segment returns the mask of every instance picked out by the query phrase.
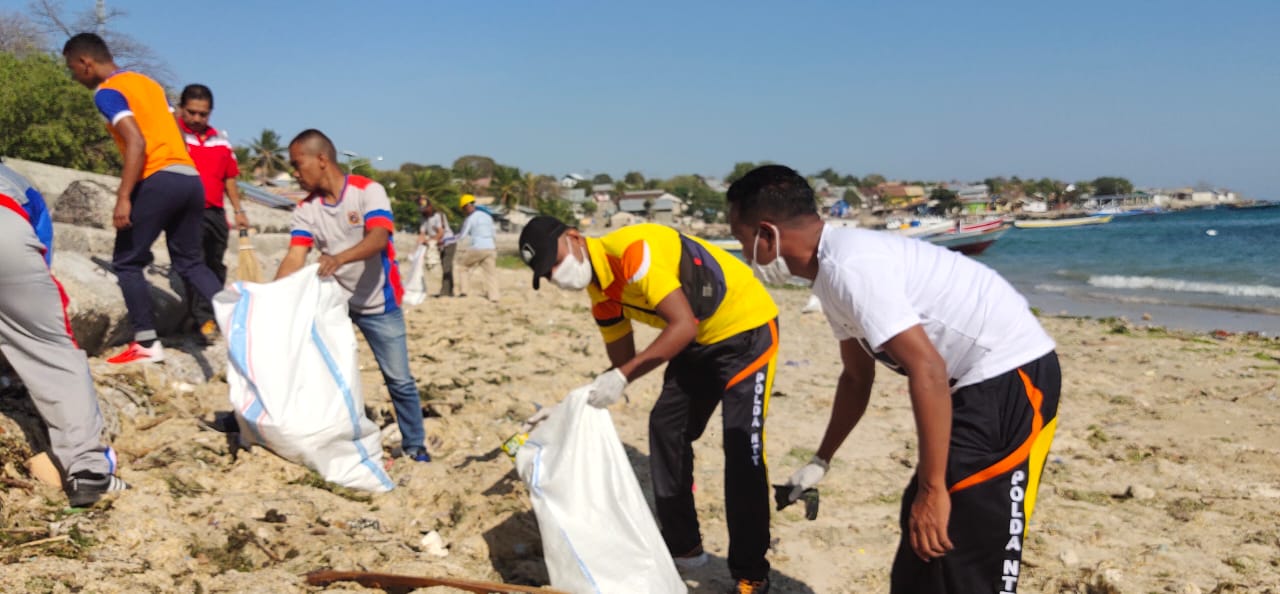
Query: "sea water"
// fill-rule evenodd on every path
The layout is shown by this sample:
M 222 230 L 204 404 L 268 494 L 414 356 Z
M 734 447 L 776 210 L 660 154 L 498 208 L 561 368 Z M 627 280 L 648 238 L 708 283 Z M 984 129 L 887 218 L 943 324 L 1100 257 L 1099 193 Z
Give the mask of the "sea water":
M 1149 313 L 1152 323 L 1194 329 L 1252 330 L 1280 336 L 1280 209 L 1218 209 L 1120 217 L 1105 225 L 1043 229 L 1012 229 L 977 259 L 998 271 L 1025 295 L 1032 305 L 1048 312 L 1100 316 L 1125 316 L 1132 320 Z

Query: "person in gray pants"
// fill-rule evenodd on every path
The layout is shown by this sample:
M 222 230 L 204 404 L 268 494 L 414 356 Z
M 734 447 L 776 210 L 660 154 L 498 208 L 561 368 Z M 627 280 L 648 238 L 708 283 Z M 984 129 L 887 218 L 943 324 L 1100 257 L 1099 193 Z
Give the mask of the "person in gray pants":
M 53 248 L 37 237 L 34 226 L 45 211 L 42 198 L 25 182 L 4 174 L 0 179 L 0 255 L 0 321 L 0 351 L 22 380 L 48 429 L 52 456 L 63 474 L 65 490 L 72 507 L 89 507 L 107 493 L 127 489 L 129 485 L 115 476 L 116 456 L 101 440 L 103 421 L 86 355 L 75 343 L 65 310 L 67 297 L 47 266 L 44 256 Z

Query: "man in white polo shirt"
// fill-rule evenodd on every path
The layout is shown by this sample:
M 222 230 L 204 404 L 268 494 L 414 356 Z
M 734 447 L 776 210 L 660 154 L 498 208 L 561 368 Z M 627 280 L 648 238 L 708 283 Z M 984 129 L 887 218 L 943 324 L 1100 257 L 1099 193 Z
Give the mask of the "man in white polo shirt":
M 794 275 L 811 281 L 840 346 L 843 368 L 839 376 L 831 418 L 815 458 L 789 479 L 792 501 L 823 479 L 831 458 L 866 410 L 878 360 L 907 377 L 919 442 L 918 466 L 904 494 L 900 523 L 903 533 L 891 573 L 891 593 L 1016 592 L 1023 545 L 1043 466 L 1054 433 L 1061 379 L 1054 343 L 1032 314 L 1025 299 L 995 271 L 969 258 L 925 242 L 876 231 L 827 227 L 817 213 L 815 195 L 805 179 L 789 167 L 771 165 L 757 168 L 732 185 L 728 192 L 730 230 L 743 246 L 743 255 L 765 282 L 779 283 Z
M 407 457 L 420 462 L 431 461 L 425 446 L 422 406 L 415 380 L 410 373 L 403 310 L 398 306 L 403 295 L 392 240 L 394 226 L 390 203 L 383 186 L 360 175 L 345 175 L 338 166 L 335 147 L 330 139 L 317 129 L 307 129 L 293 139 L 289 146 L 290 161 L 300 186 L 310 193 L 294 210 L 290 247 L 277 272 L 276 279 L 288 276 L 304 266 L 309 252 L 314 245 L 321 253 L 318 259 L 320 276 L 333 276 L 340 285 L 352 293 L 349 303 L 350 317 L 365 337 L 381 370 L 392 400 L 402 438 L 402 449 Z

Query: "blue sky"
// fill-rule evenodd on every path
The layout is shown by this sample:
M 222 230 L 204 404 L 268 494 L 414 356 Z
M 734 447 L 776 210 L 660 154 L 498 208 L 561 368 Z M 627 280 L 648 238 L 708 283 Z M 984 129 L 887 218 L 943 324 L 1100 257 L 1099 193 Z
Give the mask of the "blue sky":
M 252 2 L 239 0 L 197 3 L 108 0 L 131 14 L 116 25 L 161 52 L 181 82 L 205 82 L 216 92 L 214 122 L 243 143 L 265 127 L 289 137 L 308 126 L 328 132 L 343 149 L 384 158 L 383 168 L 404 162 L 446 163 L 463 154 L 484 154 L 523 169 L 552 174 L 640 171 L 655 177 L 684 173 L 725 174 L 735 161 L 774 160 L 810 173 L 829 166 L 842 172 L 912 179 L 978 179 L 991 175 L 1049 176 L 1070 180 L 1124 174 L 1140 185 L 1191 185 L 1201 181 L 1238 189 L 1253 197 L 1280 198 L 1280 40 L 1280 1 L 1204 1 L 1016 2 L 588 2 L 478 1 Z M 23 9 L 24 0 L 0 0 L 0 9 Z

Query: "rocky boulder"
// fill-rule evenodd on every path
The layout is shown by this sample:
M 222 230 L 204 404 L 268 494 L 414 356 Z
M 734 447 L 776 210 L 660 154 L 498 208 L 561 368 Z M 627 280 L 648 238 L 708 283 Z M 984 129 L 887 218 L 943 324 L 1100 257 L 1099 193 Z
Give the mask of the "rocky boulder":
M 71 252 L 55 253 L 53 271 L 70 299 L 67 312 L 77 343 L 91 356 L 99 354 L 110 347 L 128 342 L 132 333 L 122 295 L 110 267 L 109 258 Z M 152 289 L 151 294 L 155 308 L 157 331 L 162 335 L 180 332 L 186 317 L 186 307 L 183 301 L 181 284 L 165 265 L 151 265 L 144 274 Z
M 114 231 L 112 216 L 116 200 L 115 189 L 95 181 L 85 180 L 77 180 L 72 182 L 51 206 L 52 218 L 54 222 L 99 229 L 109 229 Z M 46 202 L 50 201 L 46 195 Z

